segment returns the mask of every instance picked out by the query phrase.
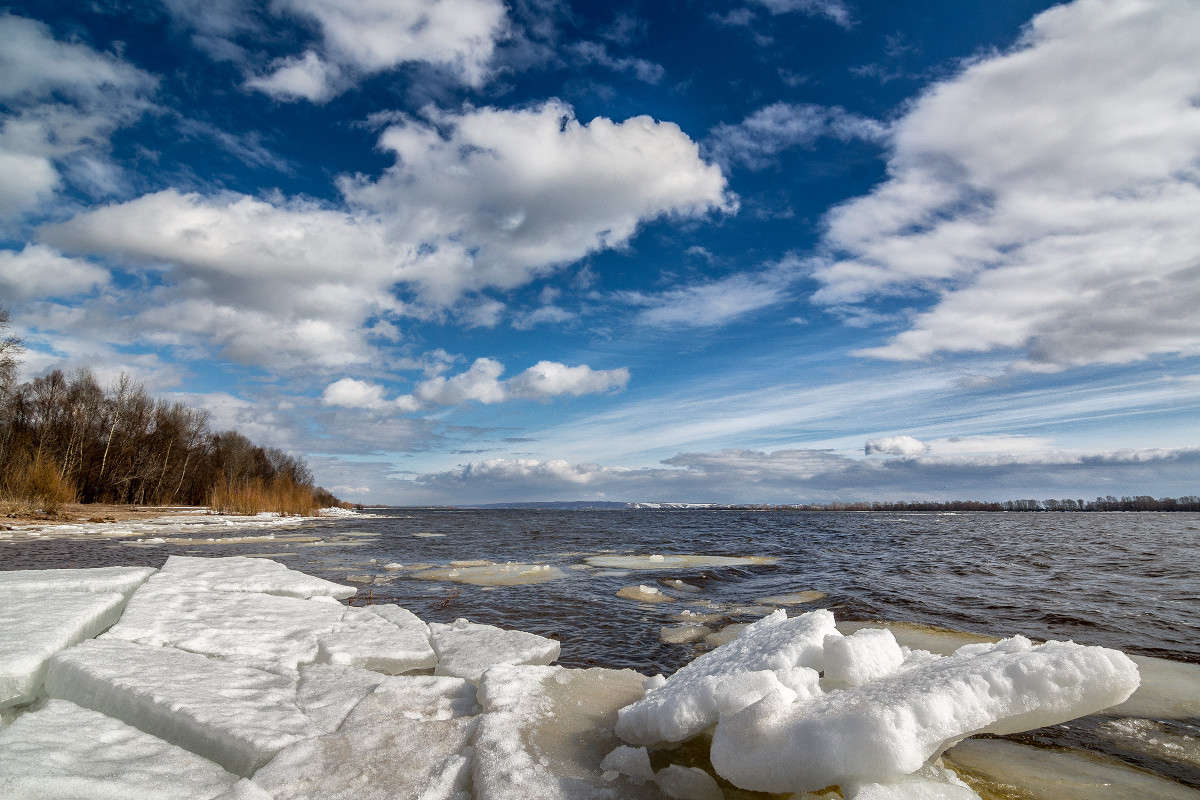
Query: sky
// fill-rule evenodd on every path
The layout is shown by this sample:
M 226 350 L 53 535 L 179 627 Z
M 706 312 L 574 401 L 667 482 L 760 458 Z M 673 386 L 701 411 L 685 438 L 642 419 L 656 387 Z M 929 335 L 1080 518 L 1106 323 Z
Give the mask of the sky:
M 355 503 L 427 504 L 568 500 L 789 503 L 872 500 L 1200 495 L 1200 5 L 1193 0 L 958 1 L 762 0 L 581 3 L 564 0 L 91 0 L 41 0 L 0 9 L 0 299 L 27 347 L 21 377 L 88 366 L 107 384 L 125 371 L 160 396 L 208 409 L 212 424 L 305 456 L 322 484 Z

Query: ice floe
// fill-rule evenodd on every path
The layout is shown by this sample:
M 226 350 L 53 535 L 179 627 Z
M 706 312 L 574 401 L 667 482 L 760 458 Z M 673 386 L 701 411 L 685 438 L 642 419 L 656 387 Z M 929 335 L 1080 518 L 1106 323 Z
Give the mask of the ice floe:
M 677 625 L 660 627 L 660 640 L 669 644 L 684 644 L 699 641 L 712 634 L 712 630 L 704 625 L 689 624 L 685 623 Z
M 805 604 L 815 602 L 827 596 L 825 592 L 813 590 L 805 590 L 757 598 L 759 603 L 770 605 L 794 605 Z
M 429 641 L 427 626 L 407 610 L 392 606 L 396 611 L 379 613 L 374 607 L 345 609 L 340 620 L 331 631 L 318 637 L 317 660 L 326 663 L 357 667 L 393 675 L 435 666 L 436 658 Z
M 762 556 L 720 556 L 673 554 L 645 554 L 643 555 L 604 555 L 587 557 L 585 561 L 591 566 L 610 569 L 643 570 L 699 569 L 717 567 L 768 565 L 777 563 L 777 558 Z
M 127 596 L 142 584 L 156 571 L 151 567 L 102 567 L 97 568 L 0 571 L 0 597 L 7 597 L 12 592 L 44 593 L 79 592 L 119 593 Z
M 530 633 L 470 622 L 460 617 L 452 623 L 433 623 L 429 625 L 432 643 L 438 659 L 436 674 L 454 676 L 477 682 L 489 668 L 498 665 L 547 665 L 556 660 L 560 653 L 560 643 L 554 640 Z
M 665 603 L 674 602 L 676 598 L 664 592 L 656 586 L 648 585 L 634 585 L 621 588 L 616 593 L 617 597 L 641 603 Z
M 440 581 L 447 581 L 484 586 L 506 586 L 536 584 L 555 580 L 566 577 L 566 573 L 558 567 L 546 564 L 534 564 L 511 562 L 501 564 L 484 562 L 429 569 L 410 573 L 409 577 L 423 580 Z
M 297 598 L 310 598 L 316 596 L 328 596 L 336 598 L 349 598 L 357 591 L 352 587 L 344 586 L 291 569 L 280 563 L 265 559 L 237 556 L 218 558 L 170 556 L 155 579 L 179 590 L 262 593 Z

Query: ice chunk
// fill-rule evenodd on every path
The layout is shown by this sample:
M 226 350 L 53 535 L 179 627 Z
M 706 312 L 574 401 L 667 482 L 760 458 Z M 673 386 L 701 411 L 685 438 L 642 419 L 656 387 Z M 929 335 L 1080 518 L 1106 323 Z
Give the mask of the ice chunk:
M 714 735 L 710 757 L 719 774 L 742 788 L 770 792 L 801 791 L 835 785 L 890 781 L 914 771 L 954 742 L 977 732 L 1005 734 L 1062 722 L 1112 706 L 1128 697 L 1138 685 L 1137 667 L 1122 652 L 1055 641 L 1034 647 L 1025 637 L 1014 637 L 992 645 L 968 646 L 952 656 L 913 667 L 864 685 L 794 700 L 778 690 L 736 714 L 723 715 Z
M 934 765 L 926 765 L 914 773 L 902 777 L 890 783 L 870 783 L 844 789 L 844 796 L 849 800 L 980 800 L 980 796 L 950 770 Z
M 584 560 L 591 566 L 612 569 L 650 570 L 699 569 L 713 567 L 746 566 L 775 564 L 778 560 L 772 557 L 758 556 L 744 556 L 676 555 L 649 554 L 651 555 L 609 555 L 588 557 Z
M 886 629 L 863 628 L 848 636 L 831 636 L 825 643 L 825 665 L 823 686 L 856 686 L 881 678 L 898 670 L 904 661 L 904 655 L 893 634 Z
M 57 699 L 48 701 L 41 709 L 25 714 L 0 732 L 0 797 L 24 800 L 203 800 L 224 794 L 239 780 L 217 764 L 120 721 L 69 702 Z
M 170 648 L 151 647 L 113 639 L 94 639 L 52 657 L 45 681 L 47 694 L 99 711 L 214 761 L 237 774 L 247 776 L 284 747 L 317 732 L 295 703 L 296 682 L 267 671 L 216 660 Z
M 677 591 L 694 594 L 702 592 L 701 588 L 678 579 L 661 579 L 660 583 Z
M 813 590 L 805 590 L 758 598 L 759 602 L 770 605 L 790 605 L 811 603 L 821 599 L 827 596 L 825 592 Z
M 517 665 L 521 664 L 544 665 L 552 663 L 560 654 L 560 642 L 534 634 L 473 623 L 461 618 L 451 624 L 431 623 L 430 628 L 432 644 L 438 658 L 436 674 L 460 677 L 477 682 L 487 669 L 495 665 Z
M 675 598 L 663 592 L 655 586 L 645 585 L 635 585 L 622 588 L 615 593 L 617 597 L 643 603 L 661 603 L 674 602 Z
M 168 645 L 192 652 L 239 660 L 262 668 L 293 670 L 300 664 L 313 662 L 317 658 L 319 637 L 332 633 L 349 609 L 335 602 L 320 602 L 262 593 L 214 591 L 197 591 L 177 586 L 169 574 L 165 572 L 154 577 L 135 593 L 121 619 L 105 636 L 154 645 Z
M 0 598 L 4 598 L 13 592 L 30 593 L 39 592 L 55 594 L 68 591 L 75 592 L 119 593 L 127 596 L 156 571 L 148 567 L 103 567 L 99 568 L 0 571 Z
M 358 800 L 367 796 L 396 800 L 448 800 L 465 795 L 469 785 L 470 740 L 476 721 L 475 689 L 463 679 L 428 676 L 385 678 L 378 688 L 358 704 L 335 733 L 300 742 L 284 750 L 255 774 L 254 780 L 277 800 L 299 800 L 311 798 L 326 800 Z
M 943 760 L 982 793 L 988 796 L 1000 789 L 1005 797 L 1018 796 L 1025 800 L 1195 800 L 1200 792 L 1099 755 L 1076 750 L 1033 747 L 1003 740 L 987 739 L 968 739 L 946 753 Z
M 333 631 L 319 637 L 317 659 L 327 663 L 354 666 L 394 675 L 414 670 L 432 668 L 436 663 L 436 657 L 430 644 L 426 625 L 408 611 L 401 609 L 411 617 L 411 621 L 394 612 L 377 613 L 369 608 L 346 608 L 342 619 Z M 399 626 L 388 619 L 388 614 L 400 620 L 404 627 Z
M 729 643 L 740 637 L 745 630 L 753 623 L 732 623 L 722 627 L 717 631 L 707 634 L 704 638 L 706 644 L 711 647 L 715 648 Z
M 424 580 L 447 581 L 484 586 L 507 586 L 536 584 L 555 580 L 566 577 L 566 573 L 558 567 L 546 564 L 534 564 L 509 562 L 502 564 L 479 564 L 467 566 L 453 566 L 446 568 L 437 568 L 411 573 L 410 577 Z
M 673 644 L 681 644 L 693 642 L 703 639 L 712 633 L 711 629 L 703 625 L 685 624 L 670 626 L 663 626 L 660 630 L 660 638 L 664 643 Z
M 30 702 L 38 696 L 48 659 L 55 653 L 100 633 L 117 620 L 125 603 L 124 595 L 116 593 L 66 592 L 48 596 L 40 590 L 6 590 L 0 590 L 0 709 Z
M 605 772 L 613 771 L 626 776 L 635 784 L 640 784 L 654 779 L 654 772 L 651 766 L 648 751 L 643 747 L 636 748 L 622 745 L 610 752 L 601 762 L 600 769 Z
M 585 670 L 532 666 L 497 666 L 486 672 L 478 693 L 484 710 L 475 741 L 474 795 L 477 800 L 639 800 L 660 796 L 652 784 L 636 785 L 602 767 L 603 760 L 619 743 L 612 731 L 617 709 L 642 695 L 643 676 L 629 670 L 589 669 Z
M 341 599 L 353 596 L 357 590 L 353 587 L 338 584 L 291 569 L 280 563 L 267 559 L 238 556 L 213 558 L 170 556 L 160 571 L 159 577 L 170 580 L 178 588 L 196 591 L 233 592 L 256 592 L 298 598 L 306 598 L 323 595 Z
M 296 696 L 297 704 L 317 729 L 325 733 L 335 732 L 349 712 L 366 696 L 387 678 L 382 674 L 354 667 L 345 667 L 326 664 L 301 666 Z
M 919 649 L 942 655 L 951 655 L 964 644 L 991 644 L 1000 640 L 995 637 L 926 625 L 918 623 L 899 622 L 839 621 L 836 626 L 842 634 L 849 635 L 863 628 L 885 628 L 891 631 L 900 645 L 914 649 Z
M 1130 655 L 1131 659 L 1137 664 L 1142 680 L 1141 685 L 1127 701 L 1112 709 L 1110 713 L 1131 716 L 1171 719 L 1184 719 L 1200 717 L 1200 664 L 1181 662 L 1139 655 Z
M 699 768 L 682 766 L 673 764 L 655 773 L 655 781 L 666 796 L 678 800 L 723 800 L 724 795 L 713 777 Z
M 793 696 L 806 696 L 816 690 L 817 672 L 823 665 L 823 642 L 827 636 L 835 633 L 833 614 L 829 611 L 819 610 L 789 619 L 781 609 L 750 625 L 738 639 L 701 656 L 680 669 L 659 688 L 649 691 L 644 698 L 621 710 L 616 729 L 621 738 L 633 744 L 652 745 L 685 740 L 717 722 L 719 712 L 732 713 L 738 704 L 750 705 L 777 688 Z

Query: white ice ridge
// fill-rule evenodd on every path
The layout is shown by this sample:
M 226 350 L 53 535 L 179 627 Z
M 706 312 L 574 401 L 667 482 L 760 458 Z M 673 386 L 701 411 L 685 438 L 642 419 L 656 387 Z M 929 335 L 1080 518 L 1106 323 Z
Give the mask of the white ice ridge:
M 0 571 L 0 598 L 6 597 L 11 592 L 43 592 L 47 593 L 74 592 L 120 593 L 127 596 L 156 571 L 148 567 L 102 567 L 98 568 Z
M 716 723 L 722 714 L 732 714 L 772 693 L 791 698 L 806 698 L 818 691 L 818 671 L 823 665 L 823 648 L 827 637 L 838 637 L 833 614 L 826 610 L 818 610 L 789 619 L 782 609 L 748 626 L 737 639 L 699 657 L 676 672 L 661 686 L 648 692 L 644 698 L 621 710 L 616 730 L 622 739 L 633 744 L 652 745 L 684 741 Z
M 223 795 L 240 780 L 217 764 L 113 718 L 63 700 L 50 700 L 39 710 L 24 714 L 0 732 L 0 797 L 24 800 L 207 800 Z
M 120 615 L 126 598 L 120 593 L 68 592 L 48 596 L 40 590 L 14 590 L 0 588 L 0 709 L 34 701 L 39 694 L 48 659 L 57 652 L 98 634 L 113 624 Z
M 181 590 L 220 592 L 254 592 L 298 598 L 325 596 L 343 599 L 353 596 L 357 590 L 353 587 L 335 583 L 291 569 L 280 563 L 268 559 L 239 556 L 216 558 L 170 556 L 157 576 Z
M 55 656 L 50 663 L 45 682 L 47 695 L 99 711 L 214 761 L 236 774 L 248 776 L 284 747 L 318 732 L 297 706 L 295 680 L 269 672 L 167 647 L 152 647 L 114 639 L 91 640 Z
M 560 653 L 560 645 L 558 641 L 530 633 L 470 622 L 461 618 L 452 623 L 431 623 L 429 627 L 433 646 L 438 658 L 435 674 L 459 677 L 477 682 L 488 669 L 496 665 L 548 665 L 557 659 Z
M 799 792 L 829 786 L 893 781 L 914 771 L 957 741 L 976 733 L 1007 734 L 1062 722 L 1121 703 L 1138 687 L 1138 667 L 1120 651 L 1053 641 L 1036 646 L 1020 635 L 992 644 L 965 645 L 952 656 L 930 660 L 855 687 L 799 697 L 779 689 L 737 712 L 722 715 L 713 737 L 710 759 L 720 775 L 742 788 L 768 792 Z

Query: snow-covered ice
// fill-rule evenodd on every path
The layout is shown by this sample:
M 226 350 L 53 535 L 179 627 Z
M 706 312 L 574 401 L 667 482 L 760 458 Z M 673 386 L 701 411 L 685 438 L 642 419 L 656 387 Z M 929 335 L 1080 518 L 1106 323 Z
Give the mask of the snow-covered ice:
M 248 776 L 283 747 L 317 732 L 296 704 L 296 681 L 276 674 L 171 648 L 147 646 L 115 639 L 90 640 L 52 657 L 45 681 L 47 694 L 104 713 L 214 761 L 236 774 Z
M 239 778 L 206 759 L 113 718 L 64 700 L 50 700 L 40 709 L 23 715 L 8 727 L 0 730 L 0 797 L 16 800 L 205 800 L 225 794 Z
M 395 606 L 389 606 L 396 611 L 378 612 L 377 607 L 345 608 L 341 619 L 332 631 L 318 637 L 317 660 L 334 664 L 356 666 L 389 674 L 400 674 L 414 670 L 432 668 L 436 663 L 436 657 L 430 644 L 427 626 L 409 611 Z
M 454 676 L 477 682 L 487 669 L 495 665 L 547 665 L 556 660 L 561 652 L 559 642 L 535 634 L 476 623 L 461 618 L 452 623 L 431 623 L 430 628 L 432 644 L 438 658 L 435 674 Z
M 2 589 L 0 593 L 0 709 L 33 701 L 39 694 L 48 659 L 57 652 L 98 634 L 113 624 L 118 618 L 125 603 L 125 596 L 119 593 L 65 592 L 48 596 L 40 590 L 22 590 Z
M 296 701 L 299 708 L 309 719 L 315 728 L 324 733 L 331 733 L 337 730 L 345 718 L 356 705 L 386 679 L 385 675 L 360 668 L 327 664 L 303 665 L 299 671 L 299 680 L 296 692 Z
M 893 634 L 889 630 L 864 628 L 848 636 L 831 635 L 826 642 L 824 650 L 825 662 L 822 686 L 857 686 L 886 676 L 898 670 L 904 662 L 904 655 Z
M 1055 724 L 1121 703 L 1138 685 L 1137 667 L 1124 654 L 1110 649 L 1055 642 L 1035 646 L 1022 636 L 991 644 L 966 645 L 951 656 L 918 665 L 857 687 L 800 696 L 776 689 L 737 713 L 723 714 L 713 737 L 711 756 L 718 773 L 742 788 L 777 792 L 811 790 L 830 785 L 889 781 L 919 769 L 926 761 L 963 738 L 981 732 L 1004 734 Z
M 353 587 L 338 584 L 288 568 L 286 565 L 266 559 L 237 556 L 218 558 L 170 556 L 156 577 L 180 590 L 223 592 L 254 592 L 298 598 L 326 596 L 342 599 L 353 596 L 357 590 Z
M 76 592 L 120 593 L 127 596 L 156 571 L 148 567 L 102 567 L 97 568 L 0 571 L 0 598 L 7 597 L 10 592 L 43 592 L 47 593 Z
M 788 696 L 806 696 L 816 688 L 823 657 L 823 644 L 827 636 L 836 634 L 832 612 L 821 610 L 788 619 L 784 611 L 777 611 L 752 624 L 733 642 L 698 657 L 671 676 L 663 686 L 647 693 L 643 699 L 621 710 L 616 732 L 627 742 L 648 745 L 685 741 L 715 723 L 721 713 L 731 713 L 755 702 L 770 692 L 780 689 Z

